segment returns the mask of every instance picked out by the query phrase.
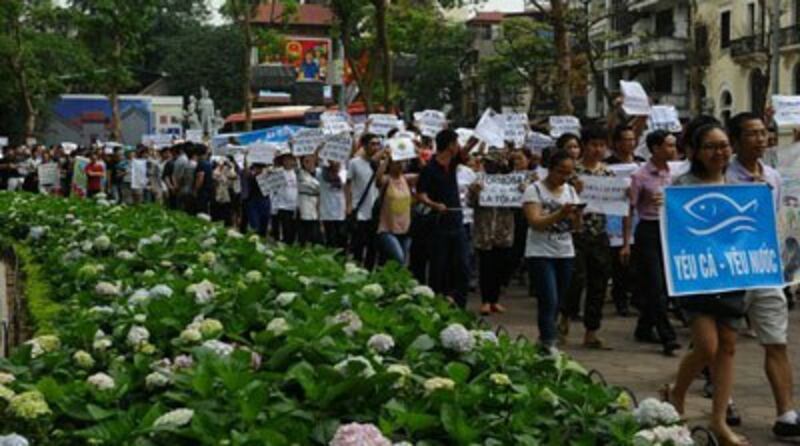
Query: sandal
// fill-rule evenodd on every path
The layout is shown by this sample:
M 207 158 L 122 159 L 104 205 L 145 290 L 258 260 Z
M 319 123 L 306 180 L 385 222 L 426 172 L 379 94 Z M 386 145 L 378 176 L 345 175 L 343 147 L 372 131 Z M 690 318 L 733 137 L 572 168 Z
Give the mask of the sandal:
M 609 351 L 614 349 L 606 344 L 601 338 L 597 338 L 588 341 L 584 341 L 583 346 L 589 349 Z

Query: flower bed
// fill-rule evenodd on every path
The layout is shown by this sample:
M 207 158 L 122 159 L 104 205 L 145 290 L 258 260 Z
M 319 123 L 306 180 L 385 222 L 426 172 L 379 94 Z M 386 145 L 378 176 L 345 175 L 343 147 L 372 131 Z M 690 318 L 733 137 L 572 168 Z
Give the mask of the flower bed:
M 195 218 L 149 206 L 132 208 L 0 192 L 0 242 L 13 246 L 26 266 L 29 311 L 38 335 L 0 364 L 0 435 L 16 432 L 36 444 L 237 445 L 384 445 L 398 444 L 435 445 L 471 444 L 496 445 L 585 444 L 630 445 L 641 426 L 620 389 L 593 384 L 579 365 L 564 356 L 542 357 L 530 342 L 494 335 L 469 315 L 415 283 L 405 271 L 390 267 L 370 274 L 322 249 L 279 248 Z

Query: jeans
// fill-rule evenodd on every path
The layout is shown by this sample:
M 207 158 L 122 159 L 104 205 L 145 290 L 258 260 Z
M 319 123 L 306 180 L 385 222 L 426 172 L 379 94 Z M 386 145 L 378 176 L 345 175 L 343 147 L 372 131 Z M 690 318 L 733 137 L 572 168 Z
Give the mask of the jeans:
M 569 286 L 574 262 L 574 258 L 556 258 L 530 257 L 527 262 L 534 280 L 538 302 L 538 324 L 541 344 L 545 346 L 554 346 L 557 338 L 556 321 L 559 308 L 559 303 L 564 297 Z
M 245 209 L 247 220 L 249 227 L 259 235 L 265 238 L 269 226 L 271 215 L 271 204 L 269 199 L 263 198 L 253 198 L 255 199 L 250 199 L 245 202 Z
M 381 250 L 384 256 L 387 260 L 393 260 L 401 265 L 405 265 L 406 258 L 410 243 L 410 237 L 406 234 L 394 234 L 387 232 L 378 233 L 378 242 Z
M 654 327 L 662 343 L 674 342 L 676 335 L 668 317 L 666 287 L 659 226 L 658 221 L 640 221 L 636 228 L 635 234 L 634 257 L 639 269 L 639 284 L 638 291 L 640 295 L 641 312 L 636 329 L 637 334 L 648 335 Z
M 495 247 L 487 250 L 483 249 L 477 249 L 479 272 L 479 284 L 481 295 L 482 303 L 487 304 L 495 304 L 499 302 L 501 288 L 505 283 L 507 266 L 512 252 L 512 248 Z
M 601 325 L 603 304 L 605 299 L 609 274 L 610 249 L 607 234 L 598 235 L 578 234 L 574 235 L 574 242 L 576 254 L 572 281 L 561 307 L 562 315 L 573 316 L 580 312 L 581 297 L 585 289 L 584 313 L 583 320 L 586 331 L 597 331 Z
M 452 297 L 460 308 L 466 308 L 467 299 L 469 274 L 469 258 L 466 233 L 463 226 L 453 229 L 435 231 L 432 235 L 430 257 L 431 264 L 429 281 L 432 289 L 439 294 Z

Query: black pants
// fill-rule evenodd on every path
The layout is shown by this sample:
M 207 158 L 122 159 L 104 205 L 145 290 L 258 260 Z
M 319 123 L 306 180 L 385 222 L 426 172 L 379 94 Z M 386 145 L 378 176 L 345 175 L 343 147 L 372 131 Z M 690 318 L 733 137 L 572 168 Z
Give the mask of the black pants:
M 597 331 L 601 326 L 603 302 L 605 298 L 610 268 L 609 262 L 610 252 L 607 235 L 603 234 L 594 236 L 583 233 L 574 235 L 575 254 L 576 252 L 572 280 L 570 286 L 561 307 L 561 314 L 568 316 L 577 315 L 580 311 L 581 297 L 585 291 L 584 311 L 583 322 L 587 331 Z
M 321 244 L 322 240 L 321 227 L 319 220 L 298 220 L 298 226 L 297 239 L 300 244 Z
M 440 294 L 452 297 L 460 307 L 466 308 L 469 276 L 468 249 L 465 229 L 461 226 L 450 230 L 439 230 L 433 233 L 431 252 L 430 284 L 434 291 Z
M 506 272 L 511 250 L 510 248 L 504 248 L 496 247 L 488 250 L 479 249 L 475 249 L 478 257 L 479 279 L 479 283 L 481 294 L 482 303 L 487 303 L 491 304 L 498 303 Z
M 637 263 L 638 279 L 638 291 L 641 301 L 641 312 L 637 324 L 636 333 L 644 335 L 654 328 L 663 343 L 672 342 L 677 338 L 668 317 L 666 287 L 659 226 L 658 221 L 641 221 L 636 228 L 635 234 L 634 259 Z
M 620 255 L 621 247 L 615 247 L 610 249 L 611 275 L 612 281 L 611 294 L 615 305 L 617 309 L 627 309 L 631 303 L 638 308 L 638 303 L 636 300 L 636 296 L 633 290 L 635 282 L 634 265 L 630 264 L 626 265 L 621 262 Z
M 372 270 L 376 263 L 376 230 L 377 232 L 376 222 L 371 221 L 358 221 L 350 228 L 351 232 L 350 236 L 351 240 L 350 246 L 351 250 L 351 254 L 356 262 L 360 263 L 367 269 Z
M 286 210 L 278 210 L 276 217 L 276 226 L 280 232 L 278 240 L 286 244 L 292 244 L 295 242 L 297 233 L 297 225 L 296 214 L 294 211 Z
M 323 222 L 325 237 L 325 244 L 329 247 L 345 251 L 347 247 L 346 221 L 325 221 Z
M 409 251 L 409 269 L 414 277 L 419 283 L 430 285 L 429 278 L 429 271 L 431 254 L 432 234 L 435 229 L 435 218 L 430 215 L 418 213 L 412 213 L 412 220 L 410 233 L 411 237 L 411 245 Z
M 211 216 L 213 221 L 223 222 L 227 226 L 232 226 L 232 216 L 233 214 L 232 203 L 229 202 L 225 203 L 217 202 L 215 201 L 211 207 Z

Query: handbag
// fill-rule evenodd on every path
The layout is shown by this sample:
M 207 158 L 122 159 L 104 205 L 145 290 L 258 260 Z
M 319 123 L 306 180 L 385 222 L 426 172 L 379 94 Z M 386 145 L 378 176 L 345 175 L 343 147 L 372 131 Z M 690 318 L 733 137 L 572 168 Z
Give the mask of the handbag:
M 681 298 L 681 307 L 688 311 L 722 317 L 730 317 L 734 318 L 743 317 L 746 313 L 745 291 L 735 291 L 723 293 L 707 294 L 689 296 Z

